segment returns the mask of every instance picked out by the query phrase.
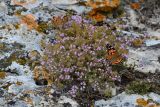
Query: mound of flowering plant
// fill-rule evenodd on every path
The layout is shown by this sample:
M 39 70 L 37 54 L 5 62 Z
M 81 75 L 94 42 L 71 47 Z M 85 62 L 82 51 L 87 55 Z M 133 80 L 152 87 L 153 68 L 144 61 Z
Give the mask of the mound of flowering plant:
M 105 90 L 109 87 L 111 82 L 112 84 L 115 80 L 119 80 L 119 75 L 114 72 L 112 72 L 112 69 L 109 63 L 110 62 L 106 60 L 106 43 L 107 43 L 111 44 L 116 43 L 114 46 L 119 52 L 123 51 L 123 48 L 118 48 L 122 43 L 123 42 L 118 40 L 120 39 L 116 39 L 118 34 L 115 30 L 114 32 L 106 26 L 94 26 L 80 16 L 72 16 L 71 20 L 68 21 L 68 22 L 62 30 L 58 30 L 54 39 L 50 42 L 45 45 L 45 51 L 44 55 L 45 55 L 43 62 L 44 66 L 50 71 L 53 76 L 53 80 L 55 84 L 59 89 L 63 90 L 76 99 L 82 99 L 86 98 L 88 99 L 86 103 L 92 103 L 92 99 L 93 100 L 96 99 L 98 95 L 100 96 L 105 94 Z

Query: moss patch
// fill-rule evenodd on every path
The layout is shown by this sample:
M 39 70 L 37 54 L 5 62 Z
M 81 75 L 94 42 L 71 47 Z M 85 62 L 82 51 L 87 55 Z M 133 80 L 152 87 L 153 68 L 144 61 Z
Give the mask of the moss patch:
M 128 84 L 126 88 L 126 92 L 129 94 L 142 94 L 142 95 L 147 93 L 151 91 L 151 85 L 149 83 L 142 81 L 139 80 L 135 81 L 131 82 L 133 83 Z

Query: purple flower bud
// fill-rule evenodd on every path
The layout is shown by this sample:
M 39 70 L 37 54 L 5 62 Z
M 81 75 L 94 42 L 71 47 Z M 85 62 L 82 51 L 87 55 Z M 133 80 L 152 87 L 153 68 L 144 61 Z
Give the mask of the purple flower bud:
M 60 46 L 60 49 L 65 49 L 65 47 L 64 46 Z
M 101 47 L 99 47 L 95 50 L 101 50 Z
M 61 35 L 60 33 L 60 37 L 64 37 L 65 36 L 63 32 Z

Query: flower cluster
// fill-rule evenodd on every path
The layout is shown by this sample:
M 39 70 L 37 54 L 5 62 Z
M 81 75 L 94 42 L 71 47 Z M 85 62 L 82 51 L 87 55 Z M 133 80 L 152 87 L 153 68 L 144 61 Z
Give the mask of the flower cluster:
M 71 21 L 70 19 L 70 24 L 62 30 L 59 30 L 56 34 L 55 38 L 50 42 L 46 44 L 44 52 L 45 57 L 44 58 L 43 63 L 46 68 L 52 73 L 55 78 L 54 77 L 54 82 L 57 87 L 63 89 L 73 97 L 80 97 L 81 95 L 80 93 L 86 92 L 86 89 L 88 89 L 100 92 L 101 90 L 106 89 L 106 84 L 108 84 L 108 82 L 114 82 L 115 80 L 119 80 L 119 76 L 112 72 L 112 69 L 105 57 L 106 57 L 106 44 L 108 43 L 112 44 L 115 43 L 117 44 L 114 44 L 116 49 L 121 52 L 125 49 L 124 42 L 126 42 L 122 39 L 121 41 L 117 39 L 118 32 L 114 31 L 113 31 L 106 26 L 95 26 L 90 23 L 85 19 L 84 19 L 80 16 L 72 16 Z

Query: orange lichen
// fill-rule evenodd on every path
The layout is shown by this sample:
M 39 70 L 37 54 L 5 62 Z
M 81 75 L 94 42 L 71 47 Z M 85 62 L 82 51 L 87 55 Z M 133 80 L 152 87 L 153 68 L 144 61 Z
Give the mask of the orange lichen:
M 27 14 L 29 15 L 22 16 L 21 20 L 21 24 L 26 24 L 29 29 L 35 29 L 39 26 L 38 25 L 35 18 L 32 14 Z
M 141 6 L 144 2 L 144 0 L 139 0 L 138 2 L 134 2 L 130 3 L 130 7 L 135 10 L 137 10 L 141 8 Z
M 138 105 L 138 106 L 145 107 L 160 107 L 160 105 L 155 104 L 155 103 L 148 101 L 150 100 L 146 100 L 143 98 L 138 98 L 136 101 Z
M 144 3 L 144 0 L 139 0 L 140 3 Z
M 120 4 L 120 0 L 111 0 L 113 1 L 109 0 L 100 1 L 96 0 L 98 1 L 88 0 L 86 4 L 86 6 L 92 7 L 93 9 L 88 13 L 91 18 L 96 20 L 97 21 L 102 21 L 105 17 L 106 16 L 100 13 L 102 12 L 110 12 L 114 9 L 118 7 Z
M 36 2 L 36 0 L 13 0 L 14 5 L 17 5 L 24 6 L 28 4 L 32 4 Z
M 90 11 L 88 14 L 90 17 L 98 22 L 103 21 L 105 17 L 105 16 L 99 13 L 94 10 Z
M 140 106 L 144 107 L 148 105 L 149 103 L 149 101 L 144 99 L 145 98 L 140 98 L 136 100 L 137 104 Z
M 131 8 L 136 10 L 140 9 L 141 5 L 140 7 L 140 3 L 132 3 L 130 4 Z
M 108 7 L 115 8 L 119 6 L 120 4 L 120 0 L 105 0 L 101 1 L 97 0 L 96 1 L 90 0 L 88 0 L 86 4 L 87 5 L 95 9 L 95 8 L 104 7 Z

